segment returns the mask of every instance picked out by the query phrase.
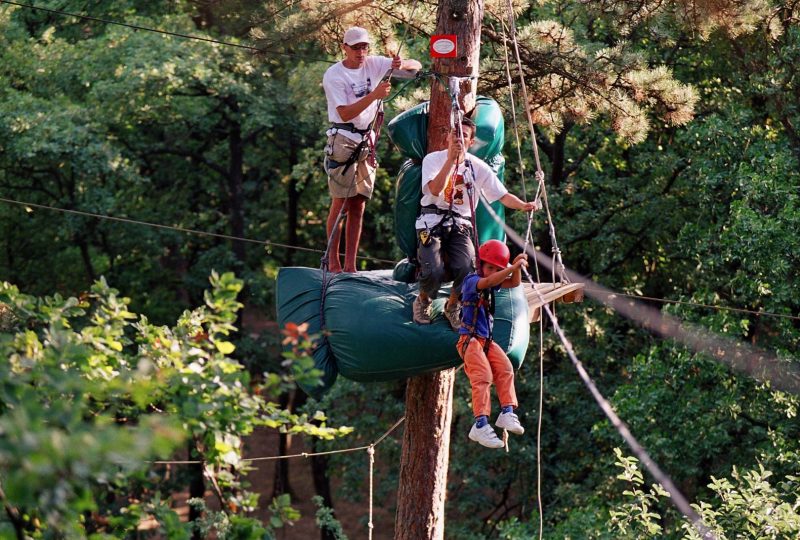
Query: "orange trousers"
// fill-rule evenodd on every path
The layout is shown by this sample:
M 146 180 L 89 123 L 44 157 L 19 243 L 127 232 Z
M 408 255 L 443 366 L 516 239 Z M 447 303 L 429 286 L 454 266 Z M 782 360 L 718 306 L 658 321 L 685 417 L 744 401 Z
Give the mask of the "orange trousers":
M 478 336 L 471 339 L 469 335 L 462 335 L 457 343 L 458 352 L 464 361 L 466 373 L 471 383 L 474 416 L 489 415 L 491 411 L 491 385 L 494 381 L 501 406 L 512 405 L 515 409 L 518 405 L 514 385 L 514 374 L 513 367 L 502 348 L 492 341 L 486 354 L 484 350 L 486 339 Z

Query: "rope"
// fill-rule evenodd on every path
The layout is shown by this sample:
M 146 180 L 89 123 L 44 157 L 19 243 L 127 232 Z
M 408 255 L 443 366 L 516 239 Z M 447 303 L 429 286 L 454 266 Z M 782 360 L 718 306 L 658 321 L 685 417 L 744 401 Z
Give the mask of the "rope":
M 268 240 L 261 240 L 205 231 L 177 226 L 166 225 L 157 223 L 90 212 L 63 208 L 41 204 L 22 201 L 0 197 L 0 202 L 26 207 L 42 209 L 104 220 L 113 221 L 179 232 L 183 233 L 263 245 L 267 247 L 276 247 L 307 252 L 324 253 L 324 250 L 275 242 Z M 358 258 L 375 262 L 394 265 L 394 261 L 372 257 L 358 257 Z
M 298 458 L 307 458 L 316 456 L 355 452 L 366 450 L 376 447 L 393 432 L 405 419 L 404 415 L 387 430 L 374 442 L 368 445 L 344 449 L 309 453 L 305 452 L 295 454 L 278 456 L 264 456 L 249 458 L 243 458 L 242 461 L 252 462 L 280 460 Z M 161 465 L 175 465 L 204 464 L 205 460 L 159 460 L 157 461 L 147 461 L 146 463 Z
M 157 29 L 106 19 L 84 15 L 48 8 L 20 3 L 7 0 L 0 0 L 0 3 L 49 13 L 69 17 L 74 17 L 80 19 L 118 26 L 190 40 L 194 40 L 253 51 L 260 53 L 266 53 L 285 56 L 299 59 L 334 64 L 337 62 L 326 59 L 310 58 L 291 53 L 266 49 L 248 45 L 225 41 L 218 40 L 195 35 L 185 34 Z
M 371 444 L 367 450 L 369 458 L 369 509 L 368 532 L 368 536 L 369 540 L 372 540 L 374 527 L 373 518 L 373 488 L 374 466 L 375 457 L 374 459 L 375 449 Z
M 604 289 L 589 286 L 584 290 L 591 292 L 607 296 L 618 296 L 641 300 L 651 301 L 663 303 L 705 308 L 720 311 L 728 311 L 767 317 L 782 318 L 790 320 L 800 321 L 800 316 L 770 312 L 753 310 L 749 309 L 715 305 L 685 301 L 667 299 L 656 297 L 636 295 L 624 293 L 607 291 Z
M 523 95 L 536 166 L 536 176 L 539 186 L 536 197 L 540 194 L 546 211 L 552 245 L 553 258 L 554 262 L 553 271 L 553 280 L 555 284 L 555 266 L 559 266 L 560 280 L 564 282 L 566 274 L 560 249 L 558 245 L 556 232 L 550 209 L 545 183 L 545 176 L 541 164 L 537 140 L 530 108 L 530 103 L 527 90 L 527 86 L 525 81 L 516 33 L 516 24 L 512 0 L 508 0 L 508 6 L 509 29 L 518 70 L 520 84 Z
M 575 354 L 572 345 L 565 335 L 559 324 L 557 319 L 546 303 L 543 307 L 551 321 L 554 329 L 580 377 L 600 408 L 640 461 L 656 480 L 670 495 L 670 500 L 693 525 L 702 538 L 710 540 L 716 540 L 716 536 L 692 507 L 684 496 L 674 484 L 670 477 L 665 474 L 631 433 L 628 427 L 618 416 L 611 405 L 600 392 L 580 361 Z
M 539 325 L 539 403 L 537 419 L 536 450 L 536 470 L 537 502 L 539 518 L 538 531 L 539 540 L 543 539 L 544 517 L 541 483 L 542 473 L 541 438 L 543 418 L 544 380 L 544 358 L 543 317 L 540 316 Z M 517 118 L 512 75 L 511 73 L 505 23 L 501 21 L 501 29 L 504 53 L 504 61 L 510 102 L 517 154 L 519 163 L 522 188 L 523 200 L 527 201 L 527 186 L 524 161 L 522 154 L 522 147 Z M 525 242 L 522 249 L 527 252 L 528 243 L 535 249 L 532 233 L 533 212 L 528 212 Z M 538 265 L 534 260 L 534 266 L 537 282 L 541 281 Z M 538 183 L 535 200 L 539 199 L 542 184 Z
M 541 483 L 541 465 L 542 461 L 541 452 L 541 438 L 543 414 L 544 382 L 544 354 L 543 347 L 544 343 L 543 336 L 543 317 L 540 316 L 539 325 L 539 348 L 540 352 L 539 357 L 539 401 L 536 442 L 537 452 L 537 501 L 539 513 L 539 539 L 543 539 L 543 528 L 544 522 Z
M 600 392 L 576 355 L 570 342 L 559 325 L 558 320 L 540 292 L 534 287 L 533 289 L 543 303 L 542 308 L 547 315 L 579 376 L 594 398 L 600 408 L 623 439 L 639 460 L 670 495 L 670 500 L 691 523 L 704 539 L 713 540 L 717 538 L 691 506 L 669 477 L 663 472 L 633 435 L 628 427 L 619 417 L 611 405 Z M 503 226 L 518 246 L 522 246 L 526 243 L 516 232 L 505 224 L 487 202 L 482 197 L 481 202 L 495 221 Z M 533 286 L 533 279 L 528 271 L 524 270 L 525 276 Z

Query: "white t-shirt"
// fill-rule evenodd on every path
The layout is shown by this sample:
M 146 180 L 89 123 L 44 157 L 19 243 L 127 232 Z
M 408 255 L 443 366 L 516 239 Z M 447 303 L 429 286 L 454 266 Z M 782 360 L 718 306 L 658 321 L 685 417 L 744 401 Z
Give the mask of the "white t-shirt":
M 445 210 L 449 209 L 451 199 L 453 203 L 452 209 L 466 219 L 456 219 L 457 223 L 469 225 L 472 213 L 469 197 L 464 180 L 465 175 L 469 178 L 470 173 L 465 162 L 459 164 L 454 183 L 449 176 L 444 187 L 437 197 L 432 195 L 428 185 L 440 171 L 447 161 L 447 149 L 427 154 L 422 163 L 422 190 L 421 207 L 435 205 L 439 208 Z M 471 162 L 475 177 L 473 181 L 474 188 L 473 195 L 473 203 L 477 206 L 479 202 L 479 194 L 482 193 L 490 203 L 498 200 L 509 192 L 496 175 L 486 163 L 477 157 L 467 154 L 466 159 Z M 419 214 L 415 225 L 419 229 L 433 227 L 441 221 L 443 216 L 436 214 Z
M 346 68 L 341 61 L 328 68 L 323 77 L 323 86 L 327 100 L 329 121 L 333 123 L 344 123 L 336 107 L 353 104 L 373 90 L 391 67 L 392 59 L 387 57 L 379 56 L 368 56 L 363 66 L 355 69 Z M 375 117 L 378 104 L 377 100 L 372 103 L 357 116 L 349 121 L 358 129 L 365 130 Z M 344 135 L 354 140 L 360 141 L 363 136 L 343 130 L 338 130 Z

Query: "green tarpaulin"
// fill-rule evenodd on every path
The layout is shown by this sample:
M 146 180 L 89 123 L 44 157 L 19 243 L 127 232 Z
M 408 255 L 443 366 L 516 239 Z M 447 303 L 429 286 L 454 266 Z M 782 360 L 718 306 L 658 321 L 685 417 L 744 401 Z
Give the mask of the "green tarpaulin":
M 337 373 L 355 381 L 368 382 L 395 380 L 455 366 L 461 362 L 456 351 L 457 336 L 442 316 L 436 316 L 432 325 L 418 325 L 412 321 L 412 303 L 417 293 L 416 285 L 394 281 L 391 271 L 372 271 L 355 274 L 335 274 L 329 282 L 324 306 L 325 328 L 329 334 L 314 353 L 315 365 L 325 373 L 321 387 L 303 389 L 316 397 L 325 392 L 335 381 Z M 309 323 L 309 333 L 321 333 L 321 301 L 322 275 L 320 270 L 298 267 L 280 269 L 277 284 L 277 309 L 279 325 L 284 326 L 287 322 Z M 529 340 L 529 322 L 528 307 L 522 288 L 500 290 L 496 297 L 494 339 L 508 354 L 516 369 L 522 364 Z M 434 302 L 434 313 L 440 314 L 448 290 L 443 289 L 440 299 Z

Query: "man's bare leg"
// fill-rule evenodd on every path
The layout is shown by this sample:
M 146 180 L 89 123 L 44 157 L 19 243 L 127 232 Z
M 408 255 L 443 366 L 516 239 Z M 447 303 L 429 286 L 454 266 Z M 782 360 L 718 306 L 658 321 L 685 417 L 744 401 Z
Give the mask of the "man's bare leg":
M 344 272 L 356 273 L 356 261 L 362 228 L 363 216 L 367 199 L 361 195 L 357 195 L 347 199 L 347 211 L 348 217 L 346 227 L 346 244 Z
M 331 238 L 331 233 L 340 211 L 347 200 L 343 198 L 333 198 L 328 217 L 326 229 L 327 233 L 327 237 L 330 241 L 328 256 L 328 271 L 335 273 L 340 273 L 342 269 L 339 252 L 340 240 L 342 225 L 340 220 L 336 226 L 335 234 Z M 347 219 L 348 223 L 351 219 Z

